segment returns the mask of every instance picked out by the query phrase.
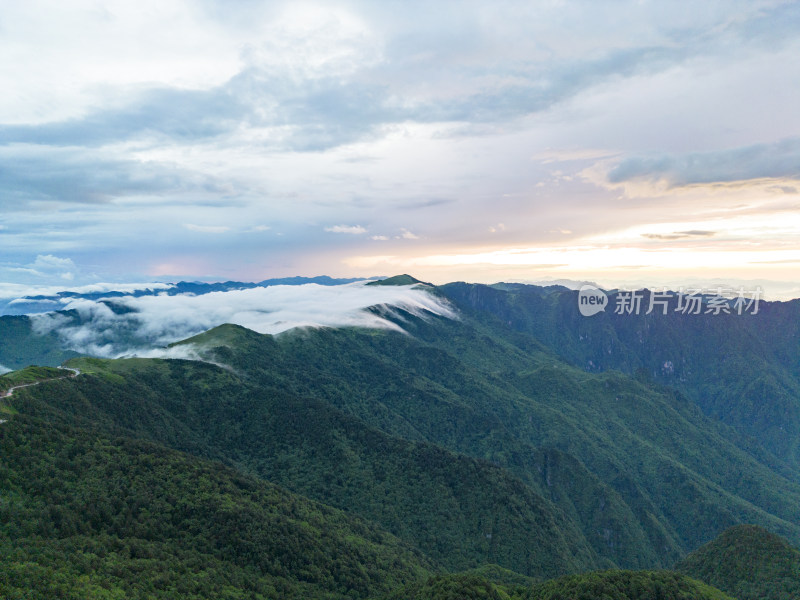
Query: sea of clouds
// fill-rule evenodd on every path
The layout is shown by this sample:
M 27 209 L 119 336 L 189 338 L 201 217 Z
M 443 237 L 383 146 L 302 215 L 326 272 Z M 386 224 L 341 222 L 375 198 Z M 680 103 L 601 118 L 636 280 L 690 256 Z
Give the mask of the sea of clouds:
M 179 295 L 125 296 L 108 301 L 77 299 L 67 302 L 61 310 L 74 310 L 79 316 L 77 322 L 69 316 L 55 312 L 31 315 L 34 331 L 40 334 L 55 332 L 67 348 L 89 355 L 103 357 L 131 356 L 195 358 L 192 347 L 165 348 L 168 344 L 185 339 L 225 323 L 237 324 L 260 333 L 277 334 L 297 327 L 359 327 L 403 330 L 396 323 L 385 317 L 394 309 L 401 309 L 417 316 L 434 315 L 455 318 L 454 310 L 447 302 L 418 286 L 369 286 L 360 282 L 346 285 L 324 286 L 313 284 L 287 286 L 283 285 L 194 295 Z M 384 311 L 369 311 L 374 307 L 382 307 Z

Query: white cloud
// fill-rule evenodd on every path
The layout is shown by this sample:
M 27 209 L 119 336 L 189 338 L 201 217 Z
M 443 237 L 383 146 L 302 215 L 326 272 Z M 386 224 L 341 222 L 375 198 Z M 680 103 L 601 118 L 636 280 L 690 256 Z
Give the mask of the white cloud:
M 81 294 L 101 293 L 115 291 L 127 294 L 142 290 L 167 290 L 175 286 L 168 283 L 143 282 L 141 283 L 97 283 L 72 287 L 54 286 L 30 286 L 22 284 L 6 283 L 0 283 L 0 299 L 11 299 L 23 301 L 27 298 L 35 296 L 54 296 L 61 292 L 67 292 Z
M 416 240 L 420 237 L 407 229 L 403 229 L 401 235 L 397 236 L 399 238 L 412 240 Z
M 38 255 L 34 261 L 24 266 L 0 265 L 5 272 L 23 274 L 32 276 L 38 280 L 53 278 L 57 278 L 70 281 L 74 279 L 77 268 L 74 262 L 70 259 L 47 254 L 48 255 Z
M 109 303 L 81 299 L 70 302 L 63 308 L 76 311 L 81 319 L 79 324 L 71 325 L 68 318 L 58 312 L 30 316 L 38 333 L 57 331 L 69 348 L 92 355 L 110 357 L 132 354 L 151 356 L 159 347 L 187 338 L 224 323 L 237 324 L 261 333 L 275 334 L 298 327 L 343 327 L 348 326 L 402 330 L 385 317 L 366 310 L 371 307 L 399 308 L 418 315 L 431 313 L 451 318 L 455 317 L 453 310 L 445 301 L 413 286 L 369 286 L 361 283 L 339 286 L 323 286 L 312 284 L 297 286 L 274 286 L 198 295 L 123 297 L 115 300 L 113 304 L 125 310 L 114 310 Z
M 387 236 L 383 235 L 373 235 L 375 236 L 371 236 L 370 239 L 378 241 L 385 241 L 389 239 Z
M 185 228 L 192 231 L 204 233 L 220 234 L 230 231 L 230 227 L 224 226 L 212 226 L 204 225 L 188 224 L 184 224 Z
M 72 269 L 76 268 L 75 264 L 70 258 L 62 258 L 52 255 L 38 255 L 35 261 L 29 265 L 33 269 L 45 271 L 49 270 Z
M 359 225 L 335 225 L 337 226 L 326 227 L 324 231 L 335 233 L 351 234 L 356 235 L 360 235 L 366 233 L 367 229 Z

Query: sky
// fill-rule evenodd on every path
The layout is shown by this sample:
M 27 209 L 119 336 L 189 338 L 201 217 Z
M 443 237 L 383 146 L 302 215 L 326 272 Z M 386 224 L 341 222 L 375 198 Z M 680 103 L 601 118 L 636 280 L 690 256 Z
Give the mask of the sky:
M 431 282 L 587 280 L 606 286 L 741 283 L 763 286 L 767 298 L 800 297 L 800 3 L 768 0 L 680 1 L 371 2 L 153 1 L 0 1 L 0 282 L 7 287 L 71 287 L 110 282 L 259 280 L 287 276 L 366 277 L 407 273 Z

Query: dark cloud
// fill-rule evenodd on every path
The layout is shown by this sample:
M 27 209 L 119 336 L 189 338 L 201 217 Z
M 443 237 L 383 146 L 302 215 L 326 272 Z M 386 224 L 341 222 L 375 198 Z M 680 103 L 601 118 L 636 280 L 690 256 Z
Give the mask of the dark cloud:
M 521 69 L 514 64 L 496 72 L 497 78 L 513 73 L 515 81 L 466 94 L 454 99 L 430 98 L 420 102 L 403 94 L 412 94 L 399 86 L 362 79 L 335 76 L 301 79 L 256 65 L 249 65 L 225 84 L 209 90 L 156 89 L 140 94 L 121 107 L 95 111 L 82 118 L 53 123 L 0 126 L 0 145 L 18 143 L 57 146 L 94 147 L 141 139 L 187 143 L 218 138 L 243 128 L 288 128 L 288 133 L 263 143 L 278 149 L 301 151 L 321 151 L 370 137 L 382 125 L 412 121 L 421 123 L 446 122 L 497 123 L 545 110 L 600 82 L 664 68 L 682 58 L 683 50 L 660 48 L 635 48 L 615 51 L 596 58 Z M 436 74 L 423 67 L 417 75 L 436 83 Z M 463 72 L 456 77 L 467 82 L 486 73 Z M 487 65 L 482 70 L 487 73 L 497 65 Z
M 429 199 L 406 202 L 398 205 L 398 208 L 410 210 L 414 210 L 428 208 L 450 204 L 457 201 L 453 198 L 433 198 Z
M 697 184 L 727 183 L 767 178 L 800 179 L 800 138 L 789 138 L 773 144 L 763 144 L 713 152 L 626 158 L 607 173 L 607 180 L 611 183 L 621 183 L 631 181 L 640 181 L 653 183 L 666 182 L 669 187 L 681 187 Z
M 141 94 L 123 107 L 99 110 L 79 119 L 35 125 L 12 125 L 0 126 L 0 144 L 20 143 L 56 146 L 101 146 L 141 137 L 166 138 L 180 142 L 215 137 L 230 130 L 239 124 L 249 111 L 228 89 L 222 87 L 210 90 L 154 89 Z
M 134 95 L 125 105 L 97 110 L 79 118 L 41 124 L 0 126 L 0 145 L 19 143 L 44 145 L 96 147 L 129 140 L 150 139 L 183 143 L 211 140 L 248 128 L 285 128 L 265 143 L 273 148 L 300 151 L 320 151 L 374 136 L 381 125 L 411 121 L 422 122 L 502 123 L 521 116 L 544 111 L 600 83 L 663 70 L 699 54 L 714 53 L 724 41 L 793 39 L 800 12 L 796 5 L 788 5 L 753 12 L 740 21 L 707 24 L 664 32 L 656 45 L 621 43 L 612 50 L 595 49 L 580 57 L 531 60 L 513 53 L 501 59 L 495 53 L 499 35 L 478 19 L 480 12 L 453 10 L 453 6 L 431 13 L 432 23 L 413 22 L 413 31 L 388 35 L 384 59 L 377 64 L 358 64 L 355 74 L 319 74 L 311 78 L 260 63 L 258 57 L 245 57 L 246 67 L 227 82 L 207 90 L 154 89 Z M 242 27 L 255 5 L 243 5 L 237 11 L 209 0 L 202 5 L 211 15 L 226 13 L 237 27 Z M 586 5 L 586 19 L 591 18 L 594 8 Z M 521 21 L 536 16 L 522 12 Z M 449 86 L 465 92 L 452 95 Z M 369 14 L 375 9 L 360 7 Z M 419 84 L 426 93 L 418 94 Z
M 213 177 L 162 163 L 106 158 L 95 154 L 75 150 L 51 152 L 29 155 L 0 155 L 0 206 L 4 210 L 24 207 L 30 201 L 60 201 L 74 203 L 99 204 L 111 202 L 116 198 L 141 194 L 154 194 L 194 192 L 193 202 L 198 204 L 197 192 L 218 196 L 230 194 L 230 186 L 220 184 Z

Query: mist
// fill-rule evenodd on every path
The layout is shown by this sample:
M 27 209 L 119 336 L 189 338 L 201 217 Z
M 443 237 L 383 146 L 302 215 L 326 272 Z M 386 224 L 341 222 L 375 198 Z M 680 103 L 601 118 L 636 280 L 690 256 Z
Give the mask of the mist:
M 195 358 L 192 350 L 186 347 L 166 349 L 167 345 L 198 334 L 225 323 L 236 324 L 263 334 L 277 334 L 299 327 L 358 327 L 403 330 L 396 323 L 368 309 L 372 307 L 382 307 L 388 310 L 401 309 L 417 316 L 434 315 L 455 318 L 454 310 L 444 301 L 421 288 L 410 286 L 370 286 L 360 283 L 335 286 L 307 285 L 261 287 L 243 290 L 215 292 L 201 295 L 179 295 L 129 296 L 99 301 L 78 298 L 63 306 L 63 311 L 74 311 L 73 315 L 58 312 L 30 315 L 34 330 L 37 334 L 56 333 L 68 349 L 94 356 L 112 358 L 124 356 L 158 356 L 178 358 Z

